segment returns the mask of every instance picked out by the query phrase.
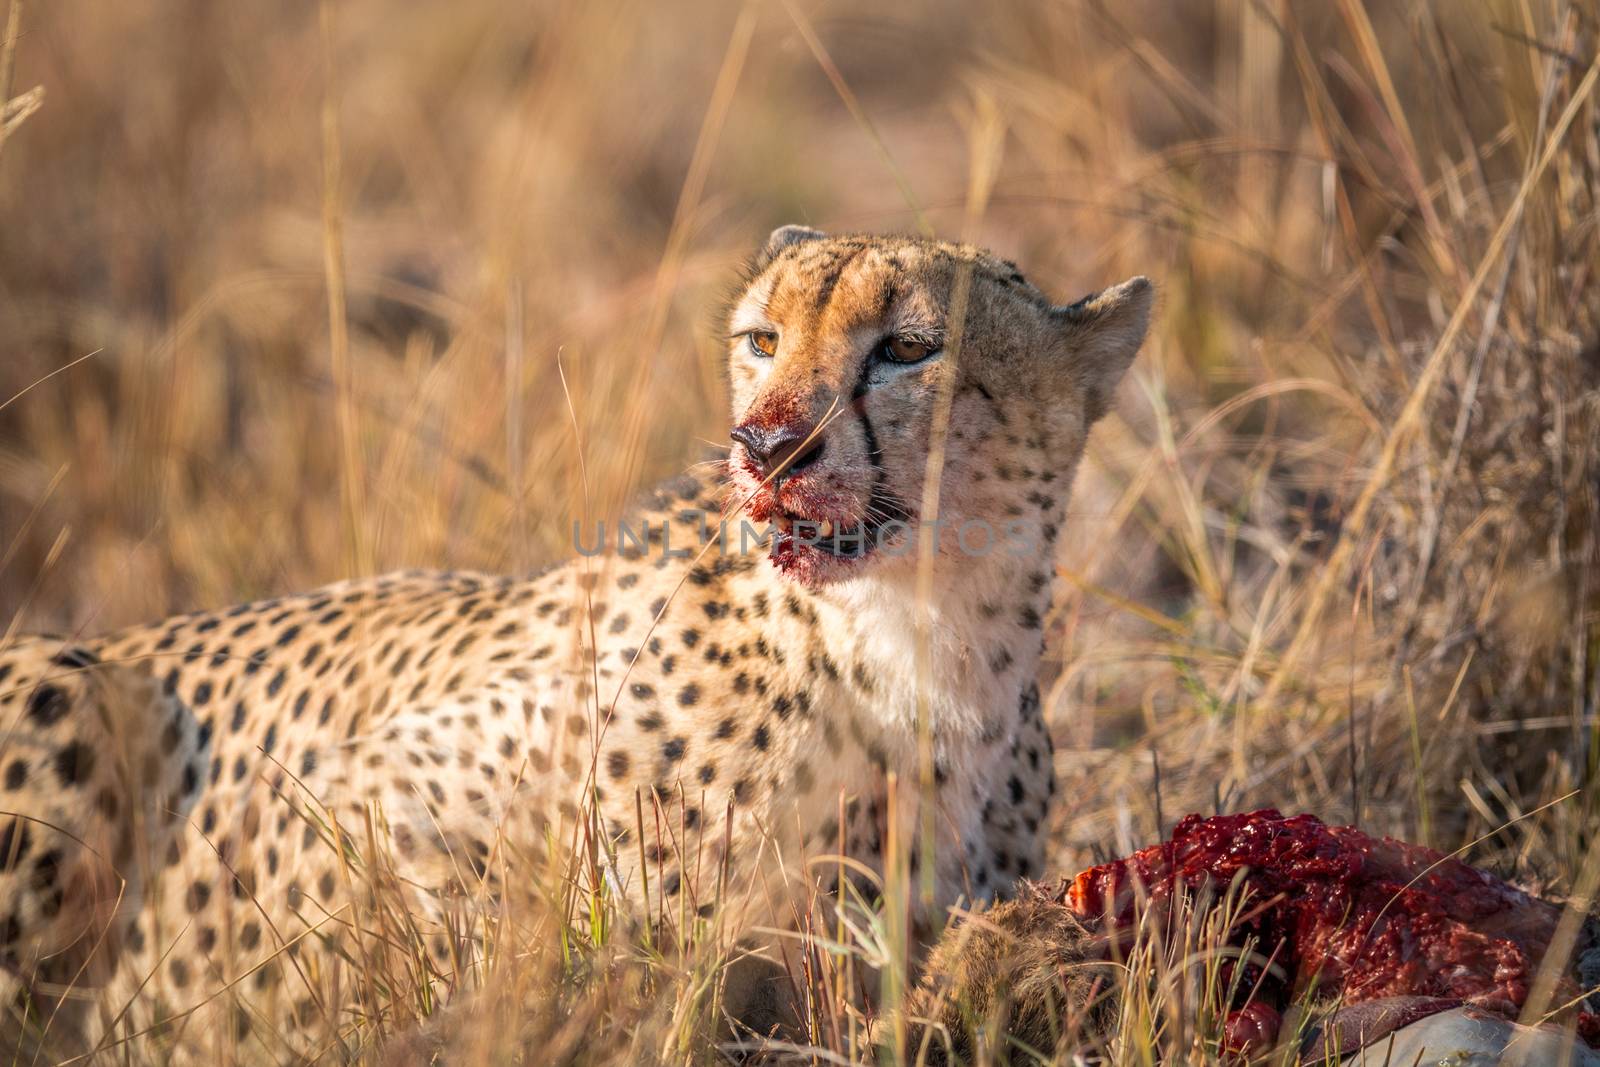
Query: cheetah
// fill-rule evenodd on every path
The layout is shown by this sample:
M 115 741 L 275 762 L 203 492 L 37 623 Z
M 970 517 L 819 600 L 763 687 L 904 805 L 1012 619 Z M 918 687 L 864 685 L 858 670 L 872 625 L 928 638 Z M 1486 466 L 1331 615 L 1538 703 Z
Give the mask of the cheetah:
M 788 227 L 776 229 L 749 265 L 726 326 L 733 415 L 728 456 L 660 488 L 611 542 L 578 536 L 578 557 L 538 577 L 404 572 L 157 622 L 90 640 L 23 638 L 0 647 L 0 985 L 13 1045 L 74 1032 L 91 1053 L 139 1034 L 165 1051 L 283 1062 L 308 1054 L 306 1034 L 375 1017 L 353 977 L 381 939 L 444 971 L 469 964 L 475 945 L 458 920 L 461 906 L 491 906 L 560 848 L 590 842 L 611 889 L 644 911 L 710 914 L 735 885 L 766 887 L 740 921 L 783 925 L 803 885 L 843 866 L 808 861 L 840 853 L 881 874 L 888 842 L 932 834 L 917 923 L 930 931 L 953 904 L 996 899 L 1041 868 L 1042 835 L 1055 783 L 1036 679 L 1053 576 L 1051 557 L 1086 436 L 1142 342 L 1154 290 L 1141 276 L 1068 305 L 1054 305 L 1009 262 L 969 245 Z M 402 916 L 400 934 L 372 935 L 384 917 Z

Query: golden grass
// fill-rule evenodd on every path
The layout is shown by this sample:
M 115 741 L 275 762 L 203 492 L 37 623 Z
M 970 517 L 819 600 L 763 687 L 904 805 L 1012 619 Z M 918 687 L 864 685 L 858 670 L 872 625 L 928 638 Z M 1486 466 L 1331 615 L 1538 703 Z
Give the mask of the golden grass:
M 573 520 L 614 512 L 633 490 L 723 441 L 727 421 L 714 309 L 744 254 L 776 223 L 965 234 L 1019 261 L 1039 286 L 1063 300 L 1137 272 L 1158 281 L 1161 311 L 1114 415 L 1096 430 L 1058 570 L 1067 588 L 1051 619 L 1045 696 L 1064 786 L 1051 863 L 1062 872 L 1150 840 L 1185 811 L 1280 805 L 1447 847 L 1560 893 L 1592 888 L 1600 679 L 1600 119 L 1593 10 L 1560 0 L 1404 5 L 1253 0 L 887 5 L 803 2 L 453 4 L 119 5 L 12 2 L 0 86 L 41 86 L 0 113 L 0 409 L 0 615 L 13 627 L 86 631 L 409 564 L 519 571 L 567 555 Z M 327 1060 L 379 1060 L 433 1032 L 465 1063 L 711 1062 L 728 922 L 620 914 L 591 847 L 562 842 L 546 884 L 459 934 L 473 962 L 442 971 L 406 946 L 404 901 L 374 889 L 386 953 L 368 961 L 360 1015 L 327 1019 Z M 815 1062 L 872 1062 L 874 969 L 905 974 L 893 884 L 888 915 L 857 902 L 788 959 L 809 1009 Z M 1217 1032 L 1181 969 L 1154 959 L 1127 980 L 1115 1063 L 1210 1062 Z M 354 827 L 350 877 L 385 881 L 381 834 Z M 916 1058 L 890 1026 L 887 1057 Z

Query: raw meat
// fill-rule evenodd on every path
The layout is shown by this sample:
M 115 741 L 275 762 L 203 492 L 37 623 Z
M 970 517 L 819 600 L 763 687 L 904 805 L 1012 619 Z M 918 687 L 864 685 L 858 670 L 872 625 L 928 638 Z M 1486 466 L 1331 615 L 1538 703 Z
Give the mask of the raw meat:
M 1165 909 L 1178 888 L 1223 890 L 1241 878 L 1249 896 L 1234 935 L 1257 938 L 1257 950 L 1291 976 L 1285 989 L 1266 983 L 1239 983 L 1252 996 L 1226 1020 L 1224 1042 L 1240 1052 L 1259 1049 L 1276 1039 L 1276 1018 L 1289 1003 L 1338 998 L 1345 1006 L 1372 1002 L 1373 1031 L 1383 1034 L 1420 1017 L 1465 1005 L 1510 1020 L 1519 1015 L 1560 918 L 1561 908 L 1435 850 L 1324 823 L 1310 814 L 1287 817 L 1270 810 L 1181 821 L 1168 841 L 1082 872 L 1065 887 L 1065 905 L 1090 927 L 1127 928 L 1140 907 Z M 1581 992 L 1565 966 L 1551 1006 L 1577 1001 Z M 1577 1018 L 1578 1031 L 1592 1043 L 1600 1031 L 1600 1020 L 1585 1010 Z

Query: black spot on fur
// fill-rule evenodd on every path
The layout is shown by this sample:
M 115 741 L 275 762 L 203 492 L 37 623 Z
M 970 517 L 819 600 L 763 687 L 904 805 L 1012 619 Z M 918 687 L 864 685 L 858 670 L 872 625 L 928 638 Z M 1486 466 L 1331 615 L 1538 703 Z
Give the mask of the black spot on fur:
M 0 831 L 0 871 L 8 871 L 19 865 L 29 852 L 32 842 L 32 836 L 27 824 L 20 818 L 13 816 Z
M 99 657 L 89 650 L 80 646 L 74 646 L 59 651 L 52 658 L 52 663 L 58 666 L 70 669 L 86 669 L 101 663 Z
M 59 750 L 55 758 L 55 768 L 57 775 L 63 786 L 74 786 L 92 773 L 95 761 L 95 753 L 79 741 L 73 741 Z
M 59 870 L 63 855 L 59 849 L 53 849 L 42 854 L 35 863 L 31 882 L 34 889 L 43 892 L 53 887 L 59 875 Z
M 65 716 L 71 704 L 65 692 L 55 685 L 40 685 L 33 693 L 28 701 L 27 712 L 28 717 L 41 727 L 52 726 Z

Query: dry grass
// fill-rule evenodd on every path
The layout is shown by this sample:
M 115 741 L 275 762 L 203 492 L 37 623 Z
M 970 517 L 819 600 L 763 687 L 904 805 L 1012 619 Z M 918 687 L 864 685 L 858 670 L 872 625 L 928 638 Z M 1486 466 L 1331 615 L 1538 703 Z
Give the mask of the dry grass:
M 85 631 L 408 564 L 519 570 L 566 555 L 574 517 L 612 512 L 636 486 L 681 468 L 727 425 L 713 308 L 742 256 L 774 223 L 974 233 L 1062 300 L 1136 272 L 1158 280 L 1162 310 L 1116 413 L 1097 430 L 1059 567 L 1071 586 L 1051 619 L 1047 698 L 1065 796 L 1051 861 L 1062 871 L 1148 841 L 1185 811 L 1276 805 L 1430 842 L 1566 893 L 1594 844 L 1600 763 L 1600 121 L 1594 8 L 1561 0 L 1398 4 L 1248 0 L 899 5 L 459 1 L 445 8 L 359 0 L 316 6 L 58 1 L 23 10 L 11 93 L 43 85 L 0 120 L 0 399 L 0 479 L 0 617 L 31 629 Z M 373 963 L 368 1017 L 329 1022 L 329 1057 L 379 1058 L 375 1034 L 444 1033 L 459 1062 L 705 1061 L 728 932 L 692 922 L 634 928 L 593 881 L 557 868 L 533 908 L 463 934 L 493 947 L 471 973 L 429 974 L 403 960 Z M 826 1063 L 871 1061 L 858 990 L 870 963 L 895 963 L 894 924 L 858 908 L 841 944 L 794 954 Z M 1117 1062 L 1207 1062 L 1216 1033 L 1173 1010 L 1182 976 L 1158 966 L 1128 984 Z

